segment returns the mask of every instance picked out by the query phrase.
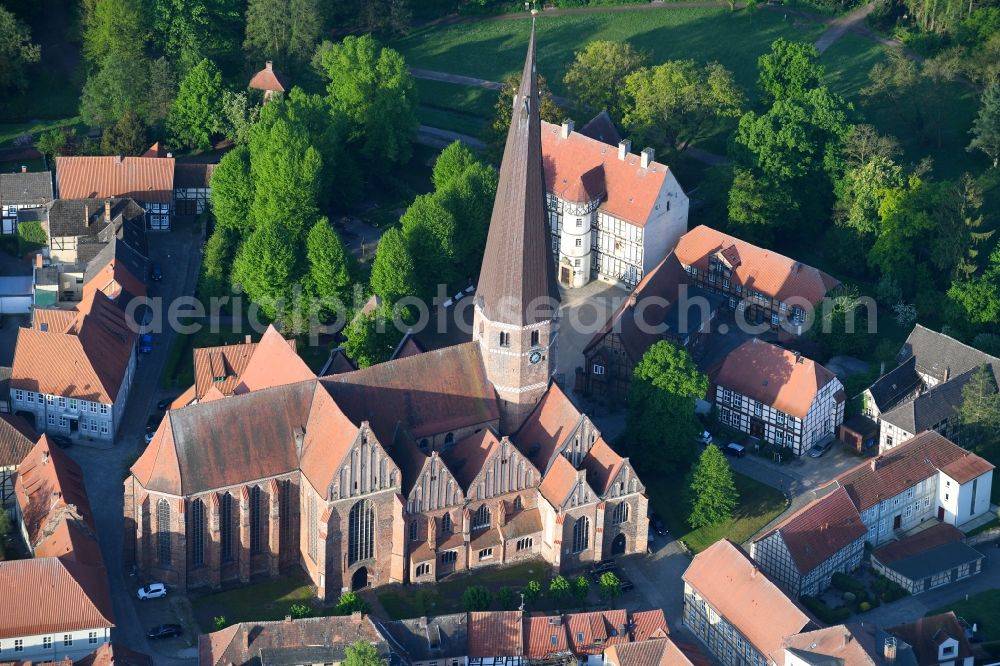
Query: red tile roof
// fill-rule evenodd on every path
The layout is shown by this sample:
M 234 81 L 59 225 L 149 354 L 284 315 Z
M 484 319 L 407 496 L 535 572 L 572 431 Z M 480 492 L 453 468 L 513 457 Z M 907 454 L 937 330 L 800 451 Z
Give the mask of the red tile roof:
M 78 520 L 93 532 L 95 528 L 80 466 L 60 449 L 51 445 L 47 436 L 42 435 L 21 463 L 15 482 L 15 494 L 23 519 L 32 550 L 50 536 L 57 523 L 62 520 Z
M 592 138 L 580 132 L 573 132 L 563 139 L 560 126 L 542 122 L 542 144 L 546 190 L 567 201 L 580 202 L 603 198 L 600 210 L 641 227 L 645 225 L 655 211 L 656 201 L 667 179 L 669 168 L 661 163 L 653 161 L 648 168 L 642 168 L 640 155 L 628 154 L 625 160 L 618 160 L 618 148 Z
M 861 517 L 846 491 L 841 487 L 832 492 L 811 502 L 754 542 L 759 543 L 776 532 L 780 534 L 800 574 L 805 574 L 815 569 L 842 549 L 864 537 L 867 531 Z
M 32 427 L 24 418 L 12 414 L 0 413 L 0 467 L 17 467 L 33 447 L 37 436 Z
M 311 379 L 315 379 L 315 375 L 296 352 L 294 340 L 285 340 L 273 326 L 269 325 L 256 347 L 244 371 L 240 374 L 235 393 L 240 394 L 251 391 L 294 383 Z
M 864 462 L 839 476 L 834 481 L 844 487 L 860 512 L 883 500 L 893 497 L 951 465 L 963 460 L 962 466 L 952 467 L 953 472 L 960 467 L 962 479 L 971 480 L 966 474 L 979 469 L 980 475 L 994 469 L 992 464 L 956 445 L 935 431 L 925 431 L 895 447 L 877 458 Z
M 89 156 L 85 157 L 56 157 L 56 182 L 59 198 L 72 199 L 115 197 L 130 197 L 146 203 L 168 203 L 172 202 L 175 163 L 174 158 L 158 157 L 146 157 Z
M 558 455 L 539 485 L 539 493 L 555 508 L 561 507 L 575 487 L 580 479 L 580 474 L 565 456 Z
M 613 666 L 695 666 L 675 643 L 667 638 L 611 646 L 605 653 L 605 661 Z
M 973 656 L 973 651 L 962 625 L 952 610 L 945 613 L 921 618 L 912 623 L 900 625 L 886 629 L 887 632 L 896 636 L 912 647 L 918 664 L 922 666 L 941 663 L 939 648 L 940 644 L 949 637 L 958 643 L 957 655 L 947 661 L 954 663 L 962 663 Z
M 257 72 L 250 81 L 249 87 L 255 89 L 274 92 L 285 92 L 289 87 L 288 79 L 283 75 L 273 69 L 272 63 L 269 61 L 265 63 L 265 68 Z
M 582 467 L 586 470 L 588 483 L 600 495 L 607 493 L 626 461 L 613 450 L 601 436 L 591 447 L 582 462 Z
M 682 237 L 674 251 L 680 262 L 686 266 L 694 266 L 707 273 L 711 256 L 721 252 L 734 267 L 733 271 L 736 282 L 745 288 L 762 292 L 780 301 L 785 301 L 794 296 L 805 299 L 814 305 L 840 283 L 828 274 L 767 249 L 758 247 L 700 224 Z
M 249 342 L 211 347 L 193 349 L 193 359 L 195 383 L 195 397 L 200 400 L 214 385 L 225 395 L 232 395 L 239 381 L 240 376 L 246 368 L 257 346 L 258 343 Z
M 568 631 L 571 648 L 574 654 L 578 657 L 601 654 L 608 646 L 629 642 L 630 638 L 629 634 L 627 612 L 623 609 L 568 614 L 564 616 Z
M 553 654 L 566 653 L 570 650 L 565 626 L 561 615 L 553 616 L 538 616 L 528 617 L 523 620 L 524 641 L 524 656 L 530 659 L 544 659 Z
M 491 429 L 487 428 L 477 433 L 470 434 L 451 447 L 441 452 L 441 459 L 448 468 L 464 492 L 468 493 L 470 486 L 482 469 L 484 464 L 500 447 L 500 441 Z
M 778 663 L 783 663 L 781 656 L 782 641 L 787 636 L 800 632 L 810 621 L 804 612 L 761 572 L 740 548 L 728 540 L 720 540 L 694 557 L 682 578 L 690 585 L 722 616 L 744 635 L 757 651 Z
M 971 455 L 956 459 L 942 467 L 940 471 L 960 484 L 964 484 L 986 473 L 994 468 L 993 464 L 976 455 Z
M 747 396 L 792 416 L 802 419 L 806 418 L 817 392 L 836 378 L 834 373 L 812 360 L 754 337 L 728 354 L 721 363 L 710 375 L 712 383 Z
M 965 535 L 962 531 L 952 525 L 945 523 L 939 523 L 917 533 L 881 547 L 874 551 L 873 556 L 883 564 L 887 566 L 903 559 L 918 555 L 938 546 L 963 540 Z
M 837 625 L 814 631 L 806 632 L 787 637 L 783 642 L 783 648 L 798 652 L 798 656 L 807 653 L 833 658 L 830 660 L 818 660 L 805 663 L 821 663 L 838 664 L 838 666 L 874 666 L 883 662 L 881 658 L 877 661 L 870 655 L 863 644 L 850 628 L 844 625 Z
M 556 384 L 552 384 L 543 396 L 532 413 L 512 438 L 519 449 L 543 474 L 548 470 L 559 447 L 577 427 L 583 417 L 570 400 Z
M 486 612 L 469 612 L 468 639 L 468 657 L 523 656 L 522 617 L 521 611 L 486 611 Z
M 338 469 L 360 434 L 360 430 L 344 414 L 325 390 L 316 384 L 305 432 L 299 466 L 310 483 L 323 494 L 331 485 Z M 389 461 L 390 469 L 394 464 Z
M 651 610 L 633 612 L 631 615 L 631 636 L 632 640 L 638 642 L 653 639 L 666 638 L 669 634 L 669 629 L 662 609 L 653 609 Z

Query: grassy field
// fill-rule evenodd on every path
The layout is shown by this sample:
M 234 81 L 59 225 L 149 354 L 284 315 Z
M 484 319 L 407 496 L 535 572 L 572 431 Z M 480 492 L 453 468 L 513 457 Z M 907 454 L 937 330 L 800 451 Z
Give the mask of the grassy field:
M 954 611 L 956 615 L 964 619 L 971 624 L 977 623 L 980 637 L 987 642 L 1000 641 L 1000 589 L 993 589 L 977 594 L 964 601 L 958 601 L 952 604 L 930 611 L 927 615 L 935 615 L 949 611 Z
M 193 593 L 190 598 L 195 616 L 203 632 L 210 632 L 215 630 L 213 618 L 217 616 L 225 617 L 228 624 L 253 620 L 279 620 L 284 618 L 292 604 L 299 603 L 309 604 L 315 594 L 304 575 L 294 575 L 281 577 L 224 591 L 203 594 Z
M 676 476 L 662 475 L 648 475 L 643 476 L 653 506 L 664 519 L 672 535 L 683 542 L 696 554 L 720 539 L 726 538 L 736 543 L 742 543 L 766 525 L 786 509 L 786 497 L 778 490 L 740 474 L 734 473 L 735 483 L 740 495 L 740 502 L 734 518 L 722 524 L 692 530 L 686 523 L 688 510 L 678 493 L 685 487 L 684 479 Z

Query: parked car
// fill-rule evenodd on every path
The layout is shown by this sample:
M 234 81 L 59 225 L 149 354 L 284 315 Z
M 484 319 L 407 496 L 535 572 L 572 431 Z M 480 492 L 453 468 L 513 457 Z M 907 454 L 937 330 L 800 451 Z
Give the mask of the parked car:
M 147 634 L 147 639 L 159 639 L 170 638 L 179 636 L 184 632 L 181 626 L 177 624 L 163 624 L 152 628 Z
M 825 441 L 827 442 L 814 444 L 808 451 L 809 457 L 816 458 L 822 457 L 832 446 L 833 440 Z
M 697 441 L 700 445 L 705 446 L 712 444 L 712 437 L 710 432 L 706 430 L 701 433 L 697 438 Z
M 620 574 L 618 576 L 620 583 L 620 588 L 622 593 L 627 592 L 633 590 L 635 586 L 629 579 Z
M 651 529 L 661 536 L 665 536 L 669 533 L 662 518 L 655 512 L 649 513 L 649 524 Z
M 49 439 L 59 448 L 69 448 L 72 444 L 72 440 L 67 436 L 59 434 L 52 434 L 54 435 L 49 435 Z
M 163 277 L 162 268 L 159 263 L 154 263 L 151 265 L 150 276 L 151 280 L 156 281 L 160 281 Z
M 167 590 L 165 584 L 161 583 L 151 583 L 151 584 L 138 588 L 137 595 L 140 600 L 154 599 L 165 597 L 167 594 Z
M 150 353 L 152 350 L 153 335 L 147 333 L 141 335 L 139 345 L 139 353 Z
M 746 450 L 744 446 L 740 444 L 734 443 L 730 443 L 725 447 L 723 448 L 723 452 L 727 455 L 735 457 L 742 457 L 746 455 Z
M 171 395 L 160 400 L 157 404 L 157 409 L 161 411 L 166 411 L 170 406 L 179 396 L 175 395 Z

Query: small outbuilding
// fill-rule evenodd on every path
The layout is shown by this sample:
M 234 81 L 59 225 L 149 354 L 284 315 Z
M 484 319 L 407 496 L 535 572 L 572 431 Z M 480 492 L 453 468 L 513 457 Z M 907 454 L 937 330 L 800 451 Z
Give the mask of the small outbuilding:
M 837 436 L 845 445 L 862 454 L 877 453 L 879 425 L 869 417 L 859 414 L 849 418 L 838 427 Z
M 890 543 L 874 551 L 871 559 L 874 570 L 899 584 L 914 595 L 981 573 L 985 555 L 964 543 L 964 535 L 958 528 L 946 523 L 940 523 L 915 534 Z

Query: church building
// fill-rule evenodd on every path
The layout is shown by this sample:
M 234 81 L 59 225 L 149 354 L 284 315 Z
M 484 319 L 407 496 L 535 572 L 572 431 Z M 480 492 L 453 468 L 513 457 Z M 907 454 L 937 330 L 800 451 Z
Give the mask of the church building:
M 646 552 L 648 530 L 647 497 L 628 459 L 613 451 L 595 426 L 552 381 L 558 347 L 559 295 L 548 226 L 533 30 L 507 139 L 475 304 L 473 341 L 406 356 L 363 369 L 317 379 L 273 328 L 267 331 L 243 366 L 229 370 L 221 361 L 212 378 L 226 389 L 205 388 L 196 402 L 170 410 L 125 483 L 126 552 L 143 576 L 185 589 L 241 581 L 298 567 L 306 571 L 322 600 L 336 599 L 343 591 L 396 582 L 429 582 L 455 571 L 502 564 L 524 558 L 540 558 L 559 570 L 569 570 L 616 555 Z

